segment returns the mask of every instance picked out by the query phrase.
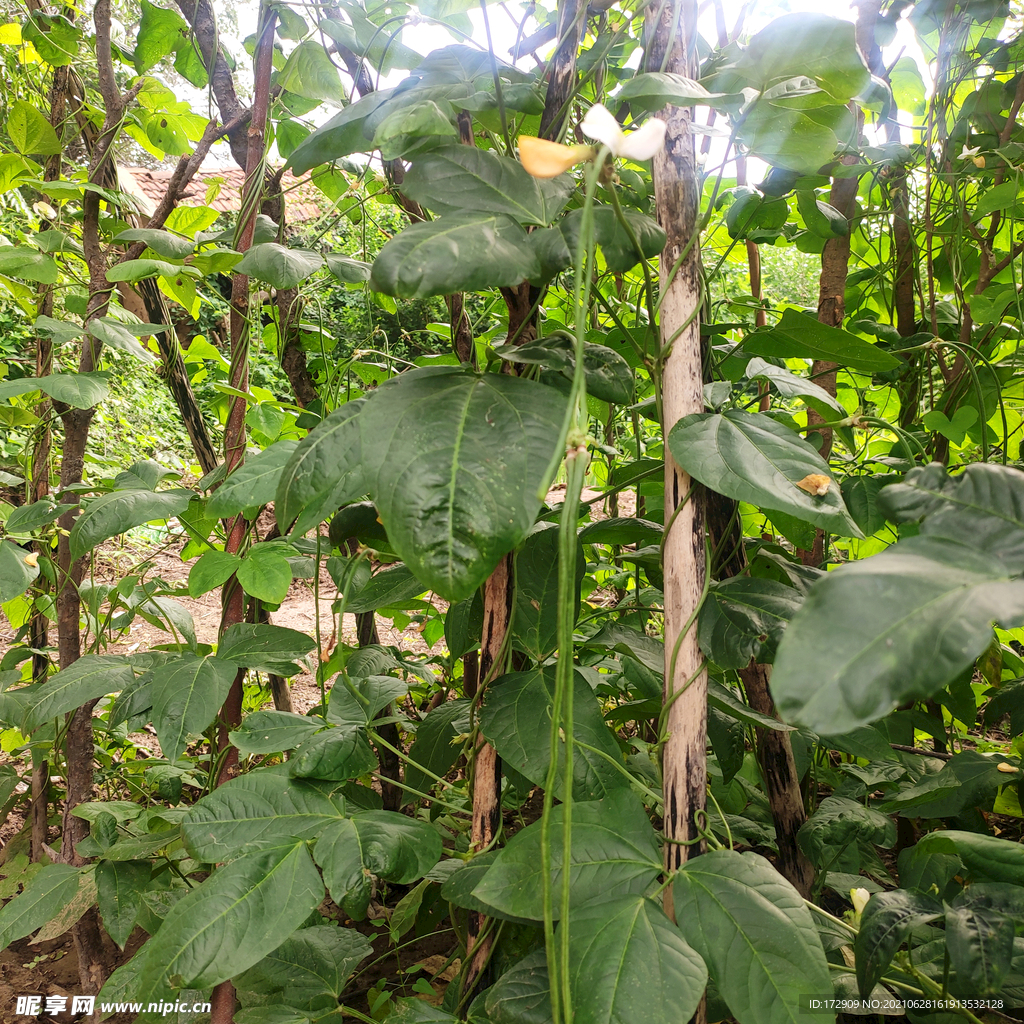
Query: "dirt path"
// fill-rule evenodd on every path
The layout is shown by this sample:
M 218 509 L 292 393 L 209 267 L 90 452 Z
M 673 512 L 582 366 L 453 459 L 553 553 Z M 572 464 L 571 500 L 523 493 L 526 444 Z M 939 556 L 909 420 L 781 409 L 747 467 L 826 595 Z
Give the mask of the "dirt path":
M 129 574 L 144 572 L 147 581 L 159 576 L 171 589 L 186 589 L 190 565 L 182 562 L 179 554 L 183 541 L 176 542 L 148 552 L 137 547 L 107 546 L 98 561 L 93 579 L 96 583 L 115 584 Z M 286 599 L 271 615 L 271 623 L 298 630 L 315 639 L 318 625 L 317 602 L 313 580 L 294 580 Z M 357 644 L 355 615 L 345 614 L 340 638 L 335 633 L 337 620 L 332 611 L 332 605 L 337 595 L 335 585 L 322 563 L 319 582 L 319 636 L 325 653 L 340 642 L 350 645 Z M 198 642 L 209 644 L 216 642 L 221 613 L 219 588 L 196 599 L 179 595 L 173 598 L 191 614 Z M 106 646 L 105 653 L 131 653 L 174 642 L 174 635 L 137 615 L 130 627 Z M 381 644 L 414 653 L 426 654 L 429 648 L 415 627 L 397 631 L 389 619 L 378 617 L 377 624 Z M 302 714 L 319 701 L 319 690 L 312 672 L 307 671 L 290 680 L 295 710 Z M 15 635 L 9 623 L 0 617 L 0 658 L 10 647 Z M 444 603 L 434 598 L 436 606 L 443 609 Z
M 269 616 L 273 624 L 294 629 L 316 639 L 318 623 L 316 594 L 312 580 L 294 580 L 285 601 Z M 319 635 L 323 651 L 331 650 L 339 642 L 354 646 L 357 642 L 355 615 L 345 614 L 340 638 L 335 635 L 337 620 L 331 609 L 336 596 L 336 586 L 322 565 L 319 584 Z M 195 600 L 187 596 L 173 598 L 192 614 L 198 643 L 216 643 L 221 614 L 219 588 Z M 131 653 L 174 641 L 171 634 L 137 616 L 127 633 L 108 648 L 108 653 Z M 381 644 L 425 654 L 428 648 L 416 629 L 396 630 L 388 619 L 378 617 L 377 624 Z M 289 679 L 295 712 L 304 713 L 320 701 L 320 692 L 313 673 L 308 671 Z M 155 573 L 169 584 L 187 586 L 188 567 L 175 555 L 162 553 L 154 557 Z

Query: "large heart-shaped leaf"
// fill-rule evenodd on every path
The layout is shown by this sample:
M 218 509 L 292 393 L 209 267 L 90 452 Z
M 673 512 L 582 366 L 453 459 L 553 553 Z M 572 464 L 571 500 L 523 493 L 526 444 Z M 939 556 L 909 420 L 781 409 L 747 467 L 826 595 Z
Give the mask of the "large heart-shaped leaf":
M 879 808 L 886 813 L 897 813 L 907 818 L 928 818 L 951 817 L 960 813 L 967 808 L 990 805 L 997 791 L 1008 780 L 1004 770 L 999 770 L 1008 763 L 1000 755 L 990 756 L 971 750 L 965 750 L 951 757 L 937 773 L 924 775 L 916 785 L 904 786 Z
M 486 904 L 473 894 L 475 887 L 483 878 L 497 856 L 499 850 L 495 849 L 487 852 L 478 854 L 448 875 L 441 888 L 441 897 L 457 907 L 477 911 L 498 919 L 514 921 L 521 924 L 530 924 L 529 919 L 504 914 L 489 904 Z
M 136 679 L 128 658 L 120 655 L 84 655 L 66 669 L 59 672 L 32 691 L 26 702 L 22 727 L 26 733 L 32 732 L 44 722 L 73 710 L 101 696 L 131 687 Z
M 268 998 L 266 1002 L 311 1011 L 325 1011 L 337 1007 L 341 995 L 352 972 L 359 963 L 373 952 L 368 939 L 353 928 L 340 928 L 333 925 L 316 925 L 298 931 L 257 964 L 233 981 L 239 991 L 253 992 Z
M 6 246 L 0 246 L 0 274 L 16 278 L 47 284 L 55 284 L 59 273 L 57 265 L 51 257 L 27 246 Z
M 913 469 L 902 482 L 888 485 L 879 494 L 879 503 L 897 523 L 921 521 L 920 531 L 927 536 L 945 537 L 967 543 L 973 548 L 987 552 L 1002 562 L 1011 574 L 1024 573 L 1024 473 L 1015 468 L 990 464 L 971 465 L 959 476 L 951 477 L 940 464 Z
M 735 577 L 712 585 L 700 613 L 698 631 L 699 643 L 706 656 L 723 669 L 737 669 L 746 667 L 752 659 L 769 664 L 786 625 L 802 604 L 802 595 L 793 588 L 773 580 L 763 578 Z
M 373 147 L 379 149 L 382 160 L 393 160 L 401 158 L 411 158 L 441 143 L 452 141 L 459 135 L 454 123 L 454 111 L 450 104 L 442 100 L 440 103 L 429 100 L 416 101 L 414 92 L 403 94 L 409 101 L 389 104 L 388 113 L 376 126 L 373 137 Z
M 630 655 L 650 670 L 659 674 L 663 673 L 665 664 L 665 651 L 663 642 L 634 628 L 615 621 L 608 621 L 600 631 L 586 641 L 588 647 L 606 648 Z
M 7 400 L 25 394 L 30 394 L 35 391 L 42 390 L 42 381 L 46 378 L 26 377 L 7 379 L 0 381 L 0 400 Z
M 754 155 L 779 168 L 800 174 L 814 174 L 826 163 L 832 160 L 841 143 L 847 141 L 854 132 L 854 121 L 846 106 L 820 106 L 809 109 L 799 109 L 778 105 L 765 98 L 760 100 L 747 112 L 739 129 L 738 136 Z
M 56 374 L 39 378 L 29 377 L 0 381 L 0 400 L 5 400 L 15 396 L 41 390 L 57 400 L 77 408 L 91 408 L 104 399 L 108 392 L 108 374 L 104 372 L 92 372 L 88 373 Z
M 420 878 L 435 865 L 442 855 L 442 844 L 438 832 L 427 823 L 391 811 L 365 811 L 329 826 L 318 839 L 314 852 L 315 860 L 323 869 L 325 881 L 333 899 L 348 913 L 357 919 L 364 918 L 372 890 L 371 874 L 399 884 L 406 884 Z
M 850 515 L 859 526 L 866 537 L 871 537 L 885 525 L 886 516 L 882 510 L 880 499 L 881 492 L 895 477 L 865 475 L 863 476 L 848 476 L 842 481 L 841 492 Z
M 552 1019 L 549 982 L 545 949 L 534 950 L 501 976 L 498 980 L 484 995 L 487 1019 L 494 1024 L 548 1024 Z
M 402 680 L 391 676 L 376 675 L 347 678 L 343 675 L 338 677 L 331 690 L 328 705 L 328 719 L 341 726 L 363 728 L 384 708 L 395 699 L 408 691 L 408 684 Z
M 251 247 L 235 268 L 236 273 L 246 275 L 267 283 L 278 289 L 293 288 L 323 267 L 323 258 L 320 254 L 308 249 L 286 247 L 275 242 L 265 242 Z
M 7 602 L 22 594 L 39 574 L 38 556 L 14 543 L 5 540 L 0 542 L 0 602 Z
M 896 951 L 909 935 L 912 929 L 939 919 L 942 915 L 942 905 L 930 894 L 897 890 L 892 892 L 875 893 L 864 908 L 855 942 L 857 981 L 862 994 L 870 993 L 889 965 Z
M 143 948 L 143 983 L 137 997 L 145 1001 L 150 993 L 168 983 L 174 987 L 209 988 L 253 966 L 298 928 L 324 897 L 324 886 L 303 842 L 248 854 L 218 869 L 202 884 L 192 889 L 171 908 L 156 935 Z
M 303 632 L 277 625 L 241 623 L 230 626 L 223 634 L 217 650 L 217 658 L 259 671 L 283 675 L 295 675 L 301 668 L 294 664 L 316 647 L 316 641 Z
M 386 243 L 375 260 L 370 283 L 376 290 L 402 298 L 421 298 L 458 292 L 517 285 L 540 274 L 540 265 L 523 228 L 508 215 L 466 212 L 450 214 L 437 220 L 412 225 Z
M 528 174 L 519 162 L 491 151 L 463 145 L 446 145 L 415 159 L 401 186 L 404 195 L 440 214 L 466 212 L 507 215 L 522 224 L 543 226 L 550 223 L 565 205 L 575 185 L 567 174 L 548 180 L 537 179 Z
M 282 531 L 293 528 L 296 533 L 303 534 L 346 503 L 361 497 L 369 489 L 368 480 L 370 475 L 364 468 L 358 417 L 367 400 L 360 399 L 346 404 L 332 413 L 301 441 L 280 476 L 276 493 L 275 514 Z
M 793 731 L 791 726 L 787 726 L 776 718 L 759 713 L 748 706 L 728 687 L 710 678 L 708 684 L 708 709 L 718 712 L 723 716 L 754 727 L 776 731 Z
M 61 864 L 48 864 L 40 869 L 27 884 L 22 893 L 11 900 L 0 910 L 0 948 L 7 948 L 11 943 L 32 933 L 58 914 L 74 897 L 82 880 L 82 870 L 71 865 Z
M 557 524 L 542 523 L 537 526 L 517 553 L 515 563 L 516 582 L 513 627 L 514 643 L 541 663 L 557 646 L 558 600 L 559 534 Z M 581 584 L 585 569 L 585 560 L 582 556 L 582 549 L 577 552 L 575 584 L 572 600 L 572 614 L 575 622 L 579 607 Z
M 288 763 L 288 771 L 292 776 L 334 781 L 343 781 L 356 778 L 375 768 L 378 762 L 370 746 L 364 730 L 342 727 L 324 730 L 306 741 L 297 748 Z
M 445 641 L 451 657 L 459 658 L 479 647 L 482 637 L 483 610 L 482 599 L 479 593 L 472 598 L 450 605 L 445 617 L 444 628 Z
M 743 352 L 754 355 L 787 358 L 805 358 L 829 361 L 858 370 L 875 372 L 893 369 L 900 365 L 899 360 L 883 350 L 844 330 L 821 323 L 815 318 L 805 315 L 794 309 L 787 308 L 777 326 L 768 330 L 755 332 L 747 336 L 743 343 Z
M 601 896 L 640 894 L 663 869 L 657 838 L 640 801 L 630 790 L 624 789 L 611 794 L 603 800 L 577 803 L 573 806 L 570 875 L 570 895 L 576 904 Z M 473 892 L 478 898 L 505 913 L 535 920 L 543 919 L 540 835 L 540 821 L 514 835 Z M 563 809 L 559 805 L 551 813 L 550 834 L 553 891 L 559 890 L 563 870 L 562 853 Z
M 142 75 L 175 50 L 187 33 L 186 25 L 178 11 L 152 4 L 147 0 L 141 0 L 141 22 L 139 26 L 134 53 L 134 59 L 137 72 Z
M 275 710 L 262 710 L 247 715 L 238 729 L 229 734 L 230 742 L 244 754 L 265 754 L 292 750 L 323 727 L 323 719 Z
M 971 546 L 942 538 L 921 536 L 905 539 L 880 554 L 829 573 L 813 585 L 802 607 L 788 626 L 776 656 L 772 688 L 783 717 L 824 734 L 853 729 L 883 717 L 905 699 L 927 697 L 965 671 L 991 642 L 993 620 L 1010 629 L 1024 621 L 1024 581 L 1012 579 L 998 559 Z
M 847 536 L 861 537 L 859 528 L 849 515 L 828 466 L 815 449 L 786 426 L 766 415 L 730 410 L 724 413 L 699 413 L 684 417 L 670 431 L 669 444 L 673 457 L 690 475 L 709 488 L 736 500 L 745 501 L 771 511 L 780 511 L 825 529 Z
M 756 189 L 742 185 L 729 190 L 733 200 L 726 213 L 726 226 L 732 238 L 744 238 L 754 241 L 765 241 L 774 240 L 780 233 L 790 214 L 790 209 L 786 200 L 778 198 L 770 198 Z
M 92 336 L 105 344 L 112 349 L 125 352 L 147 363 L 155 363 L 157 357 L 138 342 L 131 328 L 110 317 L 102 317 L 91 320 L 87 325 L 87 332 Z M 151 261 L 136 261 L 140 263 Z M 123 264 L 126 268 L 130 264 Z
M 19 99 L 13 102 L 9 109 L 6 127 L 12 141 L 19 152 L 25 155 L 50 155 L 62 153 L 62 144 L 51 124 L 40 110 L 27 100 Z
M 114 862 L 102 859 L 96 866 L 97 902 L 106 932 L 122 950 L 134 928 L 142 902 L 142 893 L 149 883 L 152 871 L 150 864 L 143 861 Z
M 870 80 L 870 72 L 857 45 L 855 27 L 851 22 L 820 13 L 806 13 L 785 15 L 775 19 L 751 39 L 746 50 L 736 66 L 736 73 L 748 76 L 751 83 L 760 90 L 799 76 L 809 76 L 837 103 L 847 103 L 867 87 Z
M 52 398 L 77 408 L 90 408 L 107 398 L 109 373 L 101 371 L 84 373 L 56 374 L 38 379 L 38 386 Z
M 205 863 L 218 863 L 255 850 L 278 845 L 289 839 L 312 839 L 327 825 L 346 816 L 345 800 L 339 795 L 328 796 L 317 786 L 272 770 L 262 770 L 243 775 L 224 784 L 191 807 L 182 822 L 181 830 L 187 849 L 198 860 Z
M 237 570 L 237 580 L 246 593 L 266 603 L 277 605 L 285 599 L 292 581 L 292 571 L 286 555 L 277 546 L 263 543 L 255 545 L 247 552 Z
M 65 512 L 75 507 L 71 504 L 57 504 L 48 496 L 28 505 L 19 506 L 13 510 L 6 521 L 5 528 L 9 535 L 27 534 L 53 522 Z M 0 597 L 0 600 L 7 601 L 8 597 Z
M 1020 920 L 1022 890 L 1007 886 L 970 886 L 955 899 L 945 914 L 946 943 L 955 977 L 950 989 L 955 995 L 992 997 L 1001 994 L 1003 982 L 1010 970 L 1014 952 L 1015 919 Z
M 301 42 L 291 51 L 283 69 L 279 73 L 280 87 L 295 95 L 316 101 L 325 101 L 338 104 L 344 101 L 345 91 L 341 84 L 337 68 L 319 40 L 306 40 Z M 305 34 L 305 25 L 300 33 Z
M 226 582 L 237 570 L 242 561 L 238 556 L 222 550 L 210 549 L 203 553 L 190 569 L 188 583 L 189 596 L 195 599 Z
M 141 241 L 160 256 L 166 259 L 178 260 L 183 259 L 191 253 L 195 247 L 195 242 L 191 239 L 183 238 L 164 230 L 151 228 L 130 228 L 119 233 L 114 237 L 113 242 L 129 243 Z
M 400 664 L 390 649 L 377 645 L 372 644 L 353 651 L 349 654 L 346 664 L 346 671 L 351 679 L 365 679 L 370 677 L 383 675 L 400 669 Z
M 621 224 L 614 209 L 609 206 L 594 207 L 594 237 L 602 252 L 609 270 L 616 273 L 623 273 L 638 263 L 642 256 L 649 259 L 659 255 L 665 246 L 666 234 L 657 221 L 637 211 L 626 208 L 621 213 L 629 224 L 639 246 L 639 252 L 634 246 L 629 234 Z M 579 233 L 582 220 L 582 208 L 572 211 L 558 222 L 555 229 L 563 236 L 566 253 L 565 267 L 574 263 L 579 249 Z M 552 250 L 547 256 L 540 257 L 548 265 L 556 250 Z
M 481 730 L 504 760 L 533 783 L 543 786 L 551 759 L 550 732 L 555 670 L 553 666 L 502 676 L 488 687 L 480 716 Z M 628 785 L 628 780 L 614 765 L 623 763 L 622 752 L 602 716 L 600 707 L 588 683 L 580 674 L 574 673 L 573 721 L 575 738 L 593 748 L 575 747 L 573 758 L 573 793 L 577 800 L 595 800 Z M 564 773 L 564 744 L 560 743 L 558 754 L 560 764 L 557 791 L 562 792 Z
M 810 379 L 798 375 L 786 369 L 767 362 L 756 356 L 748 362 L 745 374 L 749 379 L 762 378 L 770 382 L 784 398 L 797 397 L 803 399 L 807 405 L 813 408 L 827 420 L 846 417 L 847 413 L 844 407 L 827 391 Z
M 313 168 L 358 152 L 368 152 L 372 147 L 363 130 L 367 117 L 390 98 L 394 90 L 387 89 L 370 93 L 349 105 L 302 141 L 291 154 L 289 165 L 295 175 L 302 175 Z
M 113 486 L 114 490 L 124 490 L 135 489 L 155 491 L 161 482 L 169 478 L 177 478 L 180 474 L 175 470 L 169 469 L 154 460 L 140 460 L 133 463 L 115 477 Z
M 405 783 L 409 788 L 426 794 L 434 783 L 434 778 L 419 769 L 422 768 L 436 776 L 442 777 L 452 768 L 460 754 L 460 745 L 454 743 L 455 739 L 470 730 L 470 701 L 466 699 L 457 699 L 443 703 L 428 713 L 418 727 L 415 738 L 409 753 L 410 763 L 406 771 Z M 417 798 L 410 792 L 405 798 L 406 803 Z
M 403 373 L 377 389 L 361 416 L 363 459 L 376 478 L 371 490 L 391 545 L 418 578 L 449 602 L 466 598 L 486 579 L 500 558 L 524 540 L 541 505 L 538 494 L 559 437 L 565 400 L 557 391 L 526 379 L 500 374 L 479 374 L 453 367 L 435 367 Z
M 424 587 L 408 568 L 402 564 L 379 571 L 372 575 L 366 584 L 350 595 L 345 605 L 345 611 L 354 614 L 366 613 L 387 606 L 400 606 L 404 603 L 416 598 L 424 592 Z
M 150 521 L 170 519 L 184 512 L 195 493 L 181 488 L 157 492 L 139 490 L 117 491 L 102 495 L 90 501 L 76 521 L 70 533 L 70 551 L 72 559 L 77 559 L 104 541 Z
M 947 855 L 955 853 L 966 870 L 966 878 L 977 882 L 1007 883 L 1024 887 L 1024 844 L 1011 843 L 992 835 L 954 830 L 944 830 L 929 833 L 921 838 L 914 851 L 918 855 Z
M 173 279 L 182 277 L 189 278 L 197 278 L 201 276 L 198 270 L 189 266 L 181 266 L 162 260 L 147 258 L 142 258 L 119 263 L 106 272 L 106 279 L 112 283 L 128 282 L 133 283 L 149 278 L 158 276 Z
M 622 86 L 614 97 L 618 101 L 629 101 L 631 109 L 656 111 L 667 105 L 690 106 L 696 103 L 713 106 L 717 96 L 708 92 L 699 82 L 679 74 L 660 72 L 649 72 L 636 75 Z
M 331 273 L 339 280 L 347 284 L 362 284 L 368 281 L 372 269 L 371 264 L 337 253 L 327 253 L 325 257 L 326 264 Z
M 677 1024 L 690 1018 L 704 995 L 708 977 L 707 966 L 658 905 L 641 895 L 594 900 L 574 909 L 571 920 L 568 966 L 574 1012 L 578 1019 L 599 1024 Z
M 584 343 L 584 370 L 588 394 L 607 402 L 627 404 L 633 401 L 634 378 L 630 364 L 617 352 L 604 344 Z M 575 366 L 575 340 L 566 331 L 557 331 L 540 339 L 521 345 L 501 345 L 494 351 L 508 362 L 544 365 L 561 371 L 568 379 L 572 378 Z
M 203 658 L 186 652 L 179 657 L 153 670 L 149 686 L 153 702 L 153 720 L 164 756 L 173 762 L 184 752 L 190 734 L 199 734 L 211 723 L 223 703 L 239 669 L 234 663 L 214 657 Z
M 703 958 L 722 998 L 740 1024 L 798 1024 L 804 1017 L 799 1002 L 810 993 L 830 993 L 832 989 L 827 962 L 815 924 L 799 893 L 769 862 L 756 855 L 720 850 L 687 861 L 674 881 L 674 908 L 682 935 Z M 825 1020 L 835 1016 L 826 1012 Z
M 862 839 L 874 845 L 889 848 L 894 844 L 896 836 L 894 821 L 880 811 L 845 797 L 832 796 L 825 799 L 799 829 L 798 845 L 815 865 L 827 864 L 835 853 L 834 847 L 845 847 Z
M 640 518 L 626 517 L 613 517 L 608 519 L 602 519 L 582 527 L 579 532 L 580 542 L 588 544 L 627 545 L 647 546 L 660 543 L 665 529 L 660 524 Z

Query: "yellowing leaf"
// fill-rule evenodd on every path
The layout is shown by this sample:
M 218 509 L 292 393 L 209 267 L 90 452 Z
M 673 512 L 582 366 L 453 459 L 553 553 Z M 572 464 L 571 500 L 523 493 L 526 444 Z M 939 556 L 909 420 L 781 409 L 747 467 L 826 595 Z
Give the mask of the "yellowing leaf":
M 828 492 L 831 482 L 831 478 L 823 474 L 809 474 L 801 480 L 796 482 L 796 486 L 809 494 L 816 496 L 824 496 Z
M 41 64 L 45 63 L 39 53 L 31 42 L 24 42 L 18 55 L 19 64 Z
M 21 26 L 17 23 L 9 23 L 0 26 L 0 44 L 5 45 L 21 45 L 22 41 Z

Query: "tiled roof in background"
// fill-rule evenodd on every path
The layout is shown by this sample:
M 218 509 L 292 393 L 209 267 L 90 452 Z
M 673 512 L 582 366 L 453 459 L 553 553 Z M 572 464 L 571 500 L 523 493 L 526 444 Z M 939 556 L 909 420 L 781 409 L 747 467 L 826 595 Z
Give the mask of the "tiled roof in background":
M 204 205 L 208 185 L 221 178 L 219 193 L 209 206 L 223 213 L 234 212 L 240 209 L 240 198 L 245 176 L 241 169 L 232 167 L 198 171 L 186 190 L 181 205 Z M 282 188 L 286 194 L 287 220 L 293 223 L 313 220 L 326 213 L 331 201 L 312 185 L 307 182 L 295 188 L 298 180 L 287 170 L 282 179 Z M 171 170 L 152 170 L 136 167 L 120 167 L 121 188 L 145 200 L 143 213 L 150 214 L 163 197 L 172 175 Z

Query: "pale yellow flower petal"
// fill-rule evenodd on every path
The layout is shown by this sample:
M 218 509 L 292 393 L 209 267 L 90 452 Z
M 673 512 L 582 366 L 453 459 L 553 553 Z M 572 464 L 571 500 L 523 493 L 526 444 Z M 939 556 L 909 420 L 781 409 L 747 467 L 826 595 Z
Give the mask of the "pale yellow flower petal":
M 567 171 L 573 166 L 592 157 L 593 151 L 589 146 L 568 146 L 530 136 L 520 136 L 518 140 L 520 161 L 529 174 L 537 178 L 553 178 Z
M 646 121 L 636 132 L 625 136 L 620 146 L 618 155 L 635 161 L 645 161 L 650 159 L 664 147 L 667 125 L 665 121 L 655 118 Z

